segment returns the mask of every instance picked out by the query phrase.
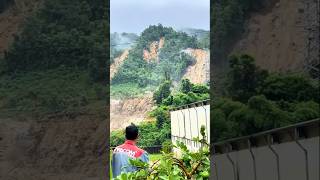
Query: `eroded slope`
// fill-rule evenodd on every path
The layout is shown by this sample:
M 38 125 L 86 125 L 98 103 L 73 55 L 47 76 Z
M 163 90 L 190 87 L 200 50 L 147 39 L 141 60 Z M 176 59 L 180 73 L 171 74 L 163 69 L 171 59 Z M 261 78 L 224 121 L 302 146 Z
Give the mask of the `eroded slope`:
M 198 49 L 186 49 L 184 52 L 193 57 L 194 57 L 194 64 L 189 66 L 186 71 L 186 72 L 183 77 L 188 79 L 193 83 L 199 84 L 203 84 L 209 82 L 210 78 L 210 51 L 206 50 Z
M 246 26 L 244 35 L 239 42 L 237 42 L 232 53 L 247 53 L 253 56 L 260 67 L 273 71 L 300 71 L 303 67 L 304 63 L 309 60 L 316 59 L 318 55 L 319 43 L 319 30 L 317 25 L 317 6 L 316 1 L 308 0 L 303 1 L 297 0 L 279 0 L 262 10 L 256 13 L 253 13 Z

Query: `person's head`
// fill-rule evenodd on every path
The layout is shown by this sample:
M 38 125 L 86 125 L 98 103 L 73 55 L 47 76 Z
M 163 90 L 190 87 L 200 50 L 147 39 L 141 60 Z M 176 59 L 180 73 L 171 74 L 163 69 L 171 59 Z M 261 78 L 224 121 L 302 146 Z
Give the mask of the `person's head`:
M 127 140 L 135 140 L 137 139 L 139 134 L 137 126 L 133 125 L 135 124 L 130 124 L 132 125 L 127 126 L 125 130 L 125 136 Z

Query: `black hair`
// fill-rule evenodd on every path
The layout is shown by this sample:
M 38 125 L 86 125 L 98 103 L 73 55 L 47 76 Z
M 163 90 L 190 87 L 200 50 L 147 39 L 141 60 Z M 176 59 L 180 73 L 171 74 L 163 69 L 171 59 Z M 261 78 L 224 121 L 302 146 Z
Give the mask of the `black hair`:
M 125 136 L 127 140 L 133 140 L 137 139 L 139 131 L 138 133 L 138 127 L 133 124 L 132 124 L 128 126 L 127 126 L 125 130 Z

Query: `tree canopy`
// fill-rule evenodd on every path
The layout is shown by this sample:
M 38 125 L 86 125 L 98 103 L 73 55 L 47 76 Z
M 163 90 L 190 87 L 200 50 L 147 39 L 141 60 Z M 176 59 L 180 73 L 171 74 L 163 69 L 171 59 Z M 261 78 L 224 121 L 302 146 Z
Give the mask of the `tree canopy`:
M 298 74 L 290 74 L 270 73 L 257 67 L 254 62 L 254 58 L 248 55 L 235 55 L 230 58 L 230 69 L 225 83 L 228 88 L 223 96 L 216 96 L 212 99 L 211 116 L 211 129 L 214 129 L 212 136 L 213 142 L 217 141 L 247 135 L 304 121 L 315 119 L 320 117 L 319 108 L 319 82 L 315 81 L 306 75 Z

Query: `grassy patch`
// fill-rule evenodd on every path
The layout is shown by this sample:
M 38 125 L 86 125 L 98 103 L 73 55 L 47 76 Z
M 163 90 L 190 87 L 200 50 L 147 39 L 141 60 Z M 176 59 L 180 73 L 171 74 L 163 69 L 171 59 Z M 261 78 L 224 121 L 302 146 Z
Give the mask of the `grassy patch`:
M 149 154 L 149 159 L 150 163 L 152 163 L 161 158 L 162 154 Z
M 118 98 L 118 99 L 130 97 L 139 97 L 143 96 L 147 91 L 152 92 L 157 88 L 153 86 L 149 86 L 142 88 L 137 85 L 139 84 L 131 83 L 126 83 L 124 84 L 119 84 L 111 85 L 110 94 L 111 97 L 114 98 Z

